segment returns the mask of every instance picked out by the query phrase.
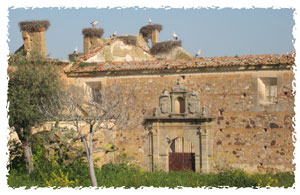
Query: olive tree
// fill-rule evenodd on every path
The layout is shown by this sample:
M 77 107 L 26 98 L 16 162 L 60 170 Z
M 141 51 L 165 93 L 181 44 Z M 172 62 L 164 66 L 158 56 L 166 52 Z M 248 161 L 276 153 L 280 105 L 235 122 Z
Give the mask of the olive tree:
M 61 84 L 54 64 L 38 56 L 32 56 L 30 59 L 20 55 L 14 55 L 10 57 L 8 73 L 9 77 L 8 88 L 8 101 L 9 109 L 8 113 L 9 119 L 9 127 L 16 132 L 20 141 L 21 142 L 26 164 L 29 174 L 34 171 L 34 166 L 32 158 L 32 147 L 31 149 L 32 128 L 37 126 L 44 122 L 45 118 L 40 112 L 41 99 L 43 99 L 43 106 L 45 107 L 50 106 L 50 102 L 53 103 L 49 97 L 61 90 Z

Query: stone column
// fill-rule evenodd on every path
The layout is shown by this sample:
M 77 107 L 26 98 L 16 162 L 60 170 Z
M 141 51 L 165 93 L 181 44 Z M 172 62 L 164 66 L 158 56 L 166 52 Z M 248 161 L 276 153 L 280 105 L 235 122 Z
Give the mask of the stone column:
M 157 122 L 153 127 L 153 162 L 154 168 L 153 166 L 153 171 L 158 170 L 156 169 L 160 167 L 158 167 L 160 163 L 159 162 L 159 131 L 158 133 L 159 129 L 158 124 Z

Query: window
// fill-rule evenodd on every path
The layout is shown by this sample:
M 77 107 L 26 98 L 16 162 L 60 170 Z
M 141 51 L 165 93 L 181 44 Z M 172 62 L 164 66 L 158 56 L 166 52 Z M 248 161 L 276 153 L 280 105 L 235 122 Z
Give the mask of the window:
M 175 102 L 175 113 L 185 113 L 185 102 L 184 98 L 180 97 L 178 97 Z
M 100 103 L 101 101 L 101 91 L 100 93 L 101 86 L 101 82 L 87 82 L 89 83 L 85 83 L 91 88 L 92 98 L 93 102 L 95 102 Z
M 271 77 L 261 77 L 263 78 L 258 78 L 258 94 L 259 104 L 276 104 L 277 102 L 277 78 Z

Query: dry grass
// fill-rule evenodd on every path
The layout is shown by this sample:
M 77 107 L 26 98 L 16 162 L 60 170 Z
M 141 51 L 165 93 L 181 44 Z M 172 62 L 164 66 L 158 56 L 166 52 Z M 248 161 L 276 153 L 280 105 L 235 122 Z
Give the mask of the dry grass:
M 151 39 L 152 31 L 157 30 L 160 32 L 163 28 L 162 25 L 158 24 L 150 24 L 152 25 L 147 25 L 142 27 L 140 30 L 140 32 L 145 40 Z
M 49 28 L 50 24 L 51 23 L 47 20 L 36 20 L 32 21 L 24 21 L 19 23 L 19 28 L 20 26 L 21 31 L 34 32 L 39 31 L 44 28 L 46 31 Z
M 122 40 L 125 44 L 130 45 L 136 45 L 137 39 L 137 37 L 132 35 L 127 35 L 129 36 L 121 36 L 117 37 L 117 38 Z
M 154 44 L 150 50 L 151 54 L 154 54 L 155 55 L 159 53 L 167 52 L 176 47 L 181 47 L 182 44 L 181 41 L 164 41 L 166 42 L 161 42 Z
M 104 33 L 104 29 L 100 28 L 85 28 L 82 30 L 82 35 L 83 33 L 84 37 L 97 37 L 101 38 Z

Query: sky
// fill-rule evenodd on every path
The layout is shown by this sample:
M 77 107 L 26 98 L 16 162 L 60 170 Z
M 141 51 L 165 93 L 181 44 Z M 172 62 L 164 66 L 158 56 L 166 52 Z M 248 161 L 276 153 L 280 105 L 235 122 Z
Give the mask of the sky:
M 68 54 L 72 53 L 75 47 L 78 47 L 79 52 L 83 52 L 83 41 L 82 28 L 91 27 L 90 22 L 95 20 L 99 21 L 99 27 L 104 29 L 104 38 L 108 38 L 115 30 L 119 34 L 138 34 L 141 27 L 148 24 L 148 18 L 152 18 L 152 23 L 157 23 L 163 25 L 163 29 L 160 34 L 160 41 L 165 41 L 172 39 L 172 32 L 174 31 L 182 42 L 183 48 L 194 55 L 200 48 L 202 52 L 201 57 L 230 56 L 240 56 L 252 54 L 284 54 L 295 50 L 293 44 L 294 39 L 292 33 L 295 23 L 293 17 L 294 9 L 265 9 L 261 8 L 249 9 L 233 9 L 229 8 L 223 9 L 179 9 L 175 8 L 169 9 L 146 9 L 138 8 L 112 9 L 104 8 L 100 9 L 92 8 L 69 9 L 47 8 L 41 8 L 29 9 L 19 8 L 15 9 L 9 8 L 8 39 L 9 52 L 12 53 L 18 49 L 23 43 L 22 36 L 18 24 L 20 21 L 37 20 L 49 20 L 51 24 L 46 34 L 47 44 L 47 50 L 50 58 L 59 59 L 68 59 Z

